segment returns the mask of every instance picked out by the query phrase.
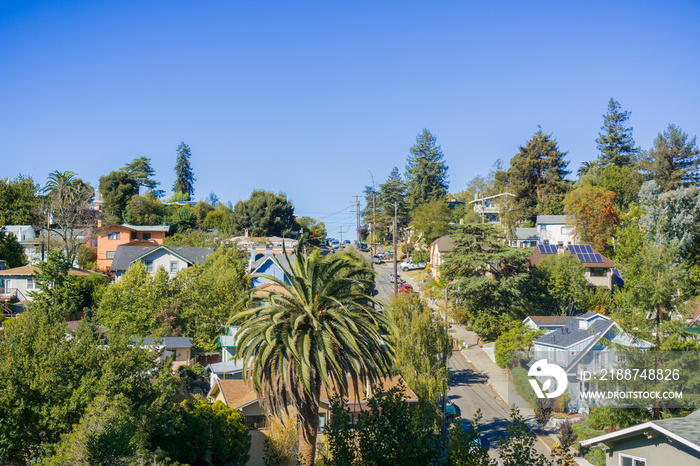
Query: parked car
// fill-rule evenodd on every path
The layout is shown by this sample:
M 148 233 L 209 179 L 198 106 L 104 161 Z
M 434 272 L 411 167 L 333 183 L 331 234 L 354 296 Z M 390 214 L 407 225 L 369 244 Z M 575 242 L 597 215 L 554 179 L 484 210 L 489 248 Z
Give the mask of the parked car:
M 444 402 L 444 412 L 447 419 L 450 420 L 461 416 L 461 412 L 458 406 L 455 405 L 450 398 L 446 398 Z M 439 406 L 440 410 L 443 410 L 443 400 L 440 396 L 439 402 Z
M 413 288 L 410 284 L 404 283 L 399 287 L 399 291 L 403 293 L 410 294 L 411 294 L 414 292 Z
M 344 239 L 343 244 L 351 244 L 351 241 L 347 240 L 345 240 Z
M 425 269 L 425 268 L 427 264 L 424 262 L 414 262 L 410 259 L 408 259 L 403 262 L 399 264 L 400 269 L 405 272 L 410 270 Z
M 378 255 L 376 254 L 372 256 L 372 259 L 373 263 L 377 264 L 381 264 L 383 261 L 381 257 Z
M 331 240 L 329 245 L 335 250 L 337 250 L 340 248 L 340 244 L 338 240 L 334 239 L 332 240 Z
M 394 283 L 395 279 L 394 278 L 394 274 L 392 273 L 390 274 L 389 275 L 389 279 L 391 283 Z M 402 280 L 399 274 L 397 274 L 396 277 L 397 282 L 400 283 L 401 283 Z

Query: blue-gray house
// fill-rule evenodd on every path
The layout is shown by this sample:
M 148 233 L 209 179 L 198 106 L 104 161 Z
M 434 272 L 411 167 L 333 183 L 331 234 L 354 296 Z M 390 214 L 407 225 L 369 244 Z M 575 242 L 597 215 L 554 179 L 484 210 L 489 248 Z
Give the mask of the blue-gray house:
M 285 272 L 289 274 L 287 260 L 284 254 L 271 254 L 259 252 L 253 250 L 250 257 L 249 268 L 251 274 L 269 274 L 283 281 L 287 284 L 291 284 L 287 278 Z M 270 281 L 269 279 L 262 277 L 255 277 L 251 279 L 251 288 L 256 288 Z M 289 262 L 294 263 L 295 259 L 295 255 L 289 255 Z

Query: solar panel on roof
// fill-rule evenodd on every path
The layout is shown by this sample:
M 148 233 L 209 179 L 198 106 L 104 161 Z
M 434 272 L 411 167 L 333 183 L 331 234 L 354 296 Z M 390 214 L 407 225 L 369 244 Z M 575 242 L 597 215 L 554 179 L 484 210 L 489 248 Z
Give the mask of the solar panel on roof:
M 581 252 L 580 249 L 581 248 L 577 245 L 570 245 L 569 248 L 569 250 L 573 253 L 577 254 Z
M 591 246 L 589 245 L 583 245 L 583 246 L 585 250 L 584 252 L 589 254 L 593 254 L 594 252 Z
M 550 253 L 554 254 L 557 253 L 558 249 L 559 248 L 555 245 L 549 245 L 550 247 Z
M 593 257 L 593 262 L 600 263 L 602 263 L 603 262 L 601 254 L 594 254 Z
M 591 262 L 588 254 L 584 253 L 579 253 L 581 254 L 577 254 L 578 257 L 581 262 Z
M 545 246 L 547 245 L 538 245 L 538 249 L 540 253 L 546 253 L 545 250 Z

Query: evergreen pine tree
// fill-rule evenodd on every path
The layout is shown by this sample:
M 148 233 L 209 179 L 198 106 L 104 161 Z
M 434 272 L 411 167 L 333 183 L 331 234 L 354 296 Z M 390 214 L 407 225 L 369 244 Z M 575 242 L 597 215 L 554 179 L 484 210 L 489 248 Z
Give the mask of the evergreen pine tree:
M 448 168 L 443 159 L 444 157 L 440 146 L 436 144 L 436 137 L 427 129 L 423 129 L 422 133 L 417 136 L 415 144 L 411 147 L 406 168 L 406 181 L 408 206 L 411 212 L 417 207 L 433 200 L 444 198 L 447 194 L 449 184 L 447 180 L 447 172 Z
M 156 190 L 156 188 L 160 183 L 152 178 L 155 174 L 155 170 L 151 165 L 150 157 L 138 157 L 128 164 L 124 166 L 122 170 L 130 174 L 139 183 L 139 194 L 140 192 L 140 187 L 146 187 L 158 197 L 162 197 L 162 190 Z
M 625 124 L 628 120 L 631 112 L 627 111 L 621 111 L 620 103 L 611 98 L 608 104 L 608 111 L 604 116 L 604 123 L 597 139 L 596 138 L 597 146 L 601 153 L 599 156 L 600 166 L 603 168 L 609 165 L 624 166 L 633 165 L 638 149 L 634 148 L 635 144 L 632 134 L 633 127 L 626 127 Z
M 406 196 L 406 185 L 401 178 L 398 167 L 394 167 L 391 172 L 386 182 L 379 186 L 379 193 L 376 200 L 377 206 L 377 231 L 387 231 L 392 227 L 395 211 L 395 202 L 397 210 L 396 213 L 398 227 L 401 228 L 407 224 L 409 219 Z
M 649 179 L 656 181 L 662 191 L 670 191 L 678 188 L 697 184 L 700 180 L 700 151 L 696 144 L 696 136 L 689 141 L 688 135 L 671 123 L 664 132 L 659 134 L 654 141 L 653 146 L 641 164 Z
M 180 192 L 185 194 L 187 196 L 187 200 L 191 200 L 194 193 L 194 182 L 196 181 L 190 163 L 191 151 L 189 146 L 183 142 L 181 142 L 178 147 L 177 152 L 178 154 L 175 168 L 176 176 L 176 180 L 173 187 L 173 191 L 176 193 Z
M 515 195 L 516 211 L 518 218 L 535 222 L 537 214 L 563 214 L 563 197 L 569 188 L 568 184 L 564 179 L 570 172 L 565 169 L 569 163 L 563 159 L 567 153 L 559 150 L 556 140 L 552 138 L 551 134 L 544 134 L 540 128 L 536 134 L 527 142 L 526 146 L 520 146 L 519 151 L 511 160 L 511 166 L 507 172 L 497 172 L 496 177 L 501 179 L 507 184 L 509 192 Z

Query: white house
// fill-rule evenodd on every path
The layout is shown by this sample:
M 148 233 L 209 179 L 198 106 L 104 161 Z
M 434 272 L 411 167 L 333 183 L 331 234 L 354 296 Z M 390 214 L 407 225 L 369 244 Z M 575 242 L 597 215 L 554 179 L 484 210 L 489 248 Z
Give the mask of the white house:
M 510 241 L 510 245 L 516 247 L 532 247 L 540 244 L 551 245 L 567 245 L 576 244 L 577 239 L 573 233 L 571 227 L 567 226 L 567 220 L 566 215 L 537 215 L 536 227 L 522 227 L 516 228 L 515 237 Z
M 172 279 L 178 271 L 197 263 L 203 263 L 215 249 L 211 247 L 170 247 L 162 245 L 156 246 L 135 246 L 121 245 L 116 248 L 115 256 L 109 269 L 115 273 L 115 282 L 119 281 L 129 267 L 136 262 L 141 262 L 150 274 L 154 275 L 159 267 L 163 267 Z
M 490 196 L 480 198 L 479 199 L 475 193 L 475 199 L 468 203 L 472 206 L 475 212 L 480 215 L 482 219 L 482 223 L 491 223 L 500 224 L 502 220 L 502 215 L 507 212 L 512 210 L 512 200 L 516 197 L 513 194 L 506 192 Z

